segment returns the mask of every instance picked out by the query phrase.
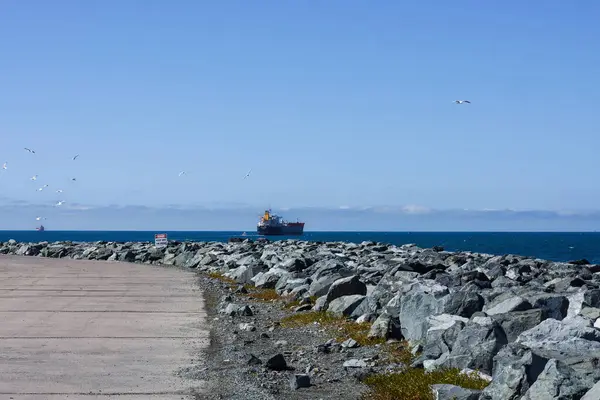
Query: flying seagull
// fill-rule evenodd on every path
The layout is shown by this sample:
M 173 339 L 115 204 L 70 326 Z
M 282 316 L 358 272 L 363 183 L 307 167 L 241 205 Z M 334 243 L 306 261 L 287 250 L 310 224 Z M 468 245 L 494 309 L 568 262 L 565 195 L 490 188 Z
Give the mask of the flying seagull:
M 186 174 L 186 171 L 181 171 L 178 176 L 181 176 Z
M 76 178 L 73 178 L 70 180 L 75 181 L 76 181 Z
M 471 102 L 467 100 L 455 100 L 454 103 L 459 104 L 468 103 L 470 104 Z
M 250 169 L 244 177 L 243 179 L 245 179 L 250 176 L 252 169 Z
M 57 192 L 55 193 L 61 193 L 64 191 L 60 189 L 59 189 L 55 191 Z
M 6 170 L 7 168 L 7 162 L 5 162 L 2 167 L 3 170 Z
M 75 155 L 72 159 L 72 160 L 76 160 L 79 156 L 79 154 Z
M 36 221 L 37 219 L 38 221 L 42 219 L 46 220 L 48 218 L 44 217 L 38 217 L 40 216 L 36 217 Z
M 37 180 L 37 176 L 39 175 L 35 175 L 29 179 L 33 180 L 31 181 L 33 181 Z
M 25 148 L 23 149 L 33 154 L 35 154 L 35 151 L 31 149 L 27 148 Z
M 45 185 L 39 188 L 38 191 L 42 191 L 44 188 L 48 187 L 48 184 L 45 184 Z
M 60 206 L 66 201 L 58 201 L 55 206 Z

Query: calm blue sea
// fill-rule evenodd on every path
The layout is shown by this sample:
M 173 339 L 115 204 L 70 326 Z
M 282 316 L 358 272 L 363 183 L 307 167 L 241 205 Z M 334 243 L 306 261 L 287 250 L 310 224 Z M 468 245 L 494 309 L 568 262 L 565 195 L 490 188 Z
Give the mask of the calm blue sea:
M 315 241 L 343 241 L 350 242 L 375 241 L 399 245 L 409 243 L 414 243 L 421 247 L 444 246 L 445 250 L 455 251 L 459 250 L 499 254 L 517 254 L 557 261 L 566 261 L 585 258 L 594 263 L 600 263 L 600 233 L 523 233 L 449 232 L 307 232 L 299 239 Z M 188 231 L 170 232 L 121 231 L 0 231 L 0 243 L 11 239 L 28 242 L 43 241 L 62 241 L 66 240 L 83 242 L 94 241 L 154 241 L 154 233 L 167 233 L 169 240 L 213 241 L 226 241 L 231 237 L 240 237 L 242 232 L 209 231 L 193 232 Z M 259 236 L 248 231 L 247 237 L 254 240 Z M 286 237 L 269 237 L 270 241 L 288 238 Z

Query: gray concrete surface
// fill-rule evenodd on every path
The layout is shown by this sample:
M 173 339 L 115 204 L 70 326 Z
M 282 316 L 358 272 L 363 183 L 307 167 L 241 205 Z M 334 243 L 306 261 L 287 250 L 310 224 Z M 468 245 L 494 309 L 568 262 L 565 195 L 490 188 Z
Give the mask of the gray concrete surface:
M 190 390 L 202 391 L 205 383 L 179 378 L 176 374 L 179 369 L 193 365 L 203 348 L 209 346 L 209 333 L 204 324 L 206 316 L 202 295 L 195 285 L 194 273 L 176 269 L 133 264 L 0 255 L 0 398 L 17 400 L 100 399 L 138 400 L 143 399 L 191 399 Z

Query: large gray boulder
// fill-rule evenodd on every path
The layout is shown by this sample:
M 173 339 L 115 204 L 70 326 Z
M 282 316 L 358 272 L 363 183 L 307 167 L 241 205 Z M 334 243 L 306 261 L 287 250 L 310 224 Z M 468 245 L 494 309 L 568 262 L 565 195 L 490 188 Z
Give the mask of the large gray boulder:
M 482 310 L 485 303 L 484 299 L 480 294 L 473 291 L 464 291 L 460 291 L 451 293 L 446 301 L 444 309 L 445 313 L 451 314 L 463 317 L 470 318 L 474 313 Z
M 600 381 L 598 381 L 582 398 L 581 400 L 595 400 L 600 399 Z
M 437 359 L 445 353 L 450 353 L 457 338 L 460 332 L 468 322 L 468 319 L 459 316 L 447 314 L 442 314 L 437 316 L 433 316 L 428 319 L 429 327 L 426 334 L 426 341 L 423 347 L 422 359 Z
M 312 280 L 308 293 L 312 296 L 320 297 L 326 295 L 334 282 L 341 278 L 341 275 L 337 274 L 332 275 L 326 275 Z
M 535 327 L 520 334 L 516 342 L 531 349 L 534 353 L 549 359 L 556 359 L 575 369 L 580 374 L 593 376 L 595 380 L 600 378 L 600 372 L 598 365 L 600 358 L 600 330 L 594 328 L 590 320 L 579 316 L 573 318 L 569 317 L 560 321 L 553 319 L 546 319 Z
M 562 295 L 554 294 L 537 294 L 530 297 L 529 296 L 529 300 L 532 304 L 534 308 L 538 308 L 544 310 L 548 318 L 552 318 L 557 320 L 561 320 L 567 316 L 569 305 L 569 301 L 566 296 Z
M 563 363 L 554 359 L 550 359 L 547 363 L 543 371 L 524 396 L 522 400 L 568 400 L 581 399 L 593 385 L 594 381 L 589 377 L 579 375 L 574 369 Z
M 251 265 L 243 265 L 224 274 L 224 275 L 234 280 L 239 283 L 243 284 L 247 284 L 252 283 L 252 278 L 260 271 L 260 267 Z
M 481 400 L 515 400 L 520 399 L 529 389 L 537 379 L 544 369 L 548 359 L 538 356 L 530 350 L 520 345 L 512 343 L 502 348 L 494 358 L 493 379 L 489 386 L 484 389 Z
M 334 282 L 329 289 L 327 293 L 327 302 L 330 302 L 334 300 L 339 297 L 345 296 L 356 295 L 367 295 L 367 288 L 365 284 L 360 279 L 358 275 L 352 275 L 354 276 L 339 279 Z
M 544 310 L 540 309 L 533 309 L 525 311 L 519 311 L 493 315 L 492 318 L 499 323 L 503 330 L 509 343 L 514 342 L 520 334 L 536 326 L 546 319 L 546 314 Z
M 498 353 L 501 348 L 507 344 L 507 339 L 500 325 L 489 317 L 477 317 L 467 323 L 465 327 L 459 332 L 448 358 L 443 364 L 445 366 L 463 369 L 464 368 L 476 369 L 487 374 L 492 374 L 494 356 Z
M 600 289 L 592 289 L 584 292 L 584 305 L 589 307 L 600 308 Z
M 272 268 L 264 273 L 259 273 L 251 279 L 254 283 L 255 287 L 259 288 L 270 289 L 274 289 L 280 279 L 284 276 L 288 276 L 290 274 L 287 271 L 279 268 Z
M 398 314 L 403 335 L 405 339 L 414 344 L 422 341 L 425 337 L 428 327 L 428 317 L 442 313 L 445 305 L 445 297 L 448 293 L 448 288 L 435 283 L 431 284 L 424 284 L 418 283 L 407 294 L 400 298 L 400 308 Z
M 344 263 L 339 259 L 324 259 L 317 262 L 310 267 L 308 271 L 314 271 L 311 276 L 312 280 L 317 280 L 320 278 L 325 276 L 338 275 L 341 277 L 352 276 L 352 271 L 344 265 Z
M 350 316 L 363 301 L 365 300 L 366 296 L 362 295 L 351 295 L 339 297 L 330 302 L 327 307 L 327 312 L 329 312 L 336 316 Z
M 355 309 L 349 317 L 356 319 L 366 314 L 373 315 L 377 312 L 379 308 L 379 304 L 377 303 L 375 299 L 367 295 L 359 305 Z
M 518 296 L 511 296 L 511 297 L 495 304 L 492 307 L 485 309 L 486 314 L 491 315 L 504 314 L 517 311 L 524 311 L 533 308 L 529 301 L 522 297 Z

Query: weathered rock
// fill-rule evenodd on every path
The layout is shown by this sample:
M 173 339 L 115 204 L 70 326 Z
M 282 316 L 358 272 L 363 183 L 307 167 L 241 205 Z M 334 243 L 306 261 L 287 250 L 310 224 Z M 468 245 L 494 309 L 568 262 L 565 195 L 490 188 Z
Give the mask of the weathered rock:
M 482 310 L 485 302 L 483 297 L 477 293 L 468 291 L 459 291 L 450 294 L 445 304 L 444 311 L 446 313 L 456 315 L 463 317 L 470 318 L 474 313 Z
M 343 365 L 344 368 L 363 368 L 367 367 L 367 363 L 363 360 L 357 359 L 351 359 L 344 362 Z
M 590 378 L 579 376 L 574 369 L 559 361 L 552 359 L 546 363 L 545 368 L 524 396 L 522 400 L 541 400 L 545 399 L 562 400 L 581 399 L 594 383 Z
M 461 387 L 449 384 L 433 384 L 431 388 L 436 400 L 478 400 L 482 391 L 470 389 L 466 389 Z
M 592 289 L 584 292 L 583 305 L 590 307 L 600 308 L 600 289 Z
M 382 313 L 373 323 L 368 334 L 368 338 L 382 338 L 386 339 L 390 338 L 394 338 L 398 339 L 402 337 L 400 323 L 398 319 L 386 313 Z
M 228 272 L 225 276 L 229 277 L 237 282 L 242 284 L 251 283 L 253 278 L 257 273 L 252 266 L 243 265 Z
M 427 318 L 432 315 L 436 315 L 442 313 L 444 306 L 443 296 L 448 295 L 448 288 L 437 285 L 429 286 L 417 285 L 411 291 L 401 298 L 400 309 L 398 314 L 403 336 L 410 342 L 419 342 L 424 339 L 427 329 Z
M 498 303 L 492 307 L 485 310 L 486 314 L 491 315 L 504 314 L 517 311 L 524 311 L 532 308 L 532 307 L 528 300 L 518 296 L 514 296 L 509 298 Z
M 352 275 L 352 271 L 345 267 L 344 263 L 338 259 L 327 259 L 327 258 L 317 262 L 311 266 L 310 270 L 315 272 L 311 276 L 313 280 L 317 280 L 322 277 L 327 276 L 336 275 L 340 277 L 346 277 Z
M 256 328 L 254 324 L 248 323 L 240 323 L 238 326 L 239 329 L 243 331 L 246 331 L 251 332 L 256 331 Z
M 287 369 L 287 364 L 283 354 L 279 353 L 271 357 L 266 361 L 265 366 L 269 369 L 277 371 L 283 371 Z
M 338 298 L 343 296 L 358 295 L 367 295 L 367 290 L 366 285 L 360 281 L 359 275 L 352 275 L 354 276 L 339 279 L 334 282 L 329 289 L 327 293 L 326 299 L 328 303 Z
M 492 374 L 493 362 L 494 357 L 502 347 L 507 344 L 507 339 L 502 329 L 498 323 L 489 318 L 476 319 L 468 322 L 464 328 L 459 332 L 447 360 L 443 365 L 450 367 L 476 369 L 488 374 Z
M 584 307 L 581 312 L 580 314 L 581 316 L 589 319 L 594 321 L 600 318 L 600 308 Z
M 343 296 L 335 299 L 327 306 L 327 311 L 337 316 L 350 316 L 359 305 L 365 300 L 366 296 L 362 295 L 351 295 L 349 296 Z
M 308 267 L 307 262 L 304 258 L 288 258 L 278 264 L 278 267 L 287 271 L 292 272 L 297 272 L 302 271 Z
M 225 308 L 219 311 L 222 315 L 223 314 L 231 316 L 252 316 L 253 314 L 252 310 L 249 306 L 245 305 L 241 305 L 230 303 L 228 304 L 227 304 Z
M 311 386 L 310 376 L 306 374 L 295 374 L 291 376 L 290 383 L 290 387 L 292 390 L 296 390 L 300 388 L 306 388 Z
M 483 390 L 481 400 L 497 400 L 520 399 L 529 389 L 536 380 L 543 370 L 548 360 L 535 354 L 530 350 L 520 345 L 512 343 L 502 348 L 494 358 L 494 369 L 493 379 L 490 385 Z
M 505 333 L 508 342 L 514 342 L 520 334 L 536 326 L 544 320 L 546 319 L 546 314 L 545 310 L 539 309 L 532 309 L 532 310 L 512 312 L 493 315 L 493 319 L 499 323 Z
M 325 310 L 327 305 L 326 302 L 326 296 L 322 296 L 316 299 L 313 309 L 315 311 L 323 311 Z
M 363 315 L 368 314 L 376 314 L 379 308 L 379 306 L 375 299 L 370 296 L 366 296 L 363 300 L 353 311 L 350 316 L 355 319 L 356 319 Z
M 595 400 L 600 399 L 600 381 L 599 381 L 580 399 L 583 400 Z
M 328 292 L 333 283 L 341 277 L 340 275 L 337 274 L 324 276 L 312 281 L 309 288 L 308 293 L 312 296 L 318 297 L 325 296 Z
M 261 272 L 256 275 L 251 279 L 254 283 L 257 288 L 271 289 L 275 288 L 277 283 L 284 275 L 288 275 L 289 273 L 282 269 L 277 268 L 273 268 L 265 273 Z
M 548 318 L 552 318 L 557 320 L 561 320 L 567 316 L 569 305 L 569 301 L 566 296 L 559 295 L 543 294 L 539 294 L 541 295 L 536 295 L 530 298 L 530 300 L 534 308 L 544 309 Z
M 426 334 L 426 342 L 424 346 L 422 355 L 423 359 L 436 359 L 440 357 L 445 353 L 450 353 L 459 333 L 465 326 L 468 321 L 466 318 L 448 314 L 442 314 L 437 316 L 433 316 L 428 319 L 429 327 Z
M 355 348 L 360 346 L 356 340 L 352 339 L 347 339 L 347 340 L 341 343 L 341 346 L 345 348 Z
M 583 373 L 597 371 L 598 360 L 600 359 L 600 330 L 594 328 L 590 320 L 580 317 L 566 318 L 560 321 L 553 319 L 546 319 L 536 326 L 520 334 L 516 341 L 542 357 L 561 361 Z

